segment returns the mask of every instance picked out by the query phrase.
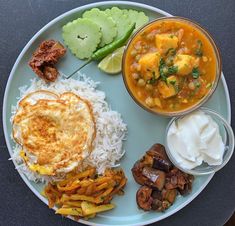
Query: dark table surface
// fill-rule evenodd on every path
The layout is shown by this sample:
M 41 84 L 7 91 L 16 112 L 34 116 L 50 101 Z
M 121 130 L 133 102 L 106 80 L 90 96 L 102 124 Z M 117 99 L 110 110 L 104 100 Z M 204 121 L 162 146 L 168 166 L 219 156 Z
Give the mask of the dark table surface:
M 4 91 L 10 71 L 17 57 L 22 49 L 29 40 L 40 28 L 59 15 L 69 10 L 95 1 L 57 0 L 0 0 L 0 77 L 0 100 L 2 105 Z M 157 1 L 151 0 L 137 1 L 154 6 L 164 10 L 172 14 L 190 18 L 198 22 L 207 28 L 216 40 L 221 51 L 223 62 L 223 71 L 226 78 L 230 93 L 232 108 L 232 112 L 234 112 L 235 102 L 235 81 L 234 77 L 235 55 L 235 25 L 234 21 L 235 15 L 235 0 L 173 0 L 161 0 Z M 2 127 L 0 129 L 0 193 L 0 225 L 20 225 L 24 226 L 49 225 L 79 225 L 68 219 L 55 215 L 53 211 L 48 210 L 47 206 L 40 201 L 30 190 L 24 183 L 15 169 L 12 162 L 8 161 L 9 155 L 5 142 Z M 188 226 L 211 226 L 222 225 L 227 221 L 234 211 L 235 207 L 235 154 L 225 168 L 216 174 L 212 180 L 199 196 L 185 208 L 172 216 L 156 224 L 160 226 L 179 226 L 183 225 Z

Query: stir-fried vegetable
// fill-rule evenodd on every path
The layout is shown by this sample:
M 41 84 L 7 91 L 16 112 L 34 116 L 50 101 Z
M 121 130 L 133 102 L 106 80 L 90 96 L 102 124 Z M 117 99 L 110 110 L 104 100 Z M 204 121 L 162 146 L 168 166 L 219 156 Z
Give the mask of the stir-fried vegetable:
M 50 209 L 55 206 L 55 205 L 59 207 L 56 212 L 56 214 L 69 215 L 73 216 L 86 217 L 95 217 L 96 213 L 106 211 L 111 209 L 115 207 L 114 204 L 109 204 L 115 194 L 123 194 L 123 189 L 127 181 L 123 171 L 118 169 L 114 170 L 110 169 L 105 171 L 104 175 L 96 175 L 96 170 L 93 168 L 89 168 L 82 172 L 75 172 L 69 173 L 65 179 L 61 181 L 53 182 L 55 183 L 50 182 L 44 189 L 44 193 L 48 200 Z

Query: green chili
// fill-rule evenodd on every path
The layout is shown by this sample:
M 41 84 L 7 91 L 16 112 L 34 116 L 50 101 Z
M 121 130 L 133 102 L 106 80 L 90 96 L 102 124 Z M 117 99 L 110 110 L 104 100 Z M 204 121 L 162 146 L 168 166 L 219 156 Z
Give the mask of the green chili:
M 98 49 L 97 51 L 92 54 L 91 59 L 92 60 L 100 60 L 104 58 L 106 56 L 114 51 L 118 48 L 124 45 L 128 39 L 131 35 L 133 31 L 135 28 L 135 22 L 120 39 L 118 39 L 107 45 L 102 48 Z

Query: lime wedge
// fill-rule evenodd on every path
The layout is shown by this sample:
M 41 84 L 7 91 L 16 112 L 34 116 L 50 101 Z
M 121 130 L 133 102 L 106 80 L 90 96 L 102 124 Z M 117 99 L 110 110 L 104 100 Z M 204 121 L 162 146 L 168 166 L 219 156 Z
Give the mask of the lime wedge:
M 98 68 L 108 74 L 116 74 L 120 72 L 121 72 L 122 62 L 122 58 L 125 46 L 124 46 L 117 49 L 112 53 L 108 55 L 98 64 Z

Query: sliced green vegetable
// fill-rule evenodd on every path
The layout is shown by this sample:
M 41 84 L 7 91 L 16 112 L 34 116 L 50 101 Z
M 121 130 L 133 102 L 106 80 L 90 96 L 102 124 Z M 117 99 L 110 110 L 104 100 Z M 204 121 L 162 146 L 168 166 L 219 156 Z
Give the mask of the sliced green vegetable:
M 99 43 L 100 43 L 101 37 L 100 27 L 99 26 L 88 19 L 84 18 L 80 18 L 71 22 L 70 22 L 63 26 L 62 32 L 62 36 L 64 40 L 64 42 L 68 47 L 74 55 L 80 59 L 90 58 L 92 54 L 97 48 Z
M 139 12 L 135 10 L 130 9 L 130 10 L 125 9 L 123 10 L 122 10 L 125 15 L 127 15 L 127 16 L 131 22 L 132 23 L 136 23 L 136 27 L 134 31 L 141 27 L 145 24 L 149 22 L 149 17 L 144 14 L 146 13 L 142 12 Z
M 97 8 L 94 8 L 88 11 L 85 11 L 84 15 L 83 13 L 83 18 L 88 18 L 99 26 L 102 34 L 100 45 L 102 47 L 107 44 L 111 43 L 113 41 L 117 34 L 117 30 L 116 25 L 114 21 L 111 17 L 107 16 L 107 14 Z
M 127 15 L 124 14 L 122 10 L 117 7 L 113 7 L 110 9 L 106 9 L 104 12 L 110 17 L 111 17 L 116 24 L 117 30 L 117 35 L 115 39 L 116 40 L 122 37 L 127 31 L 131 25 L 132 24 Z

